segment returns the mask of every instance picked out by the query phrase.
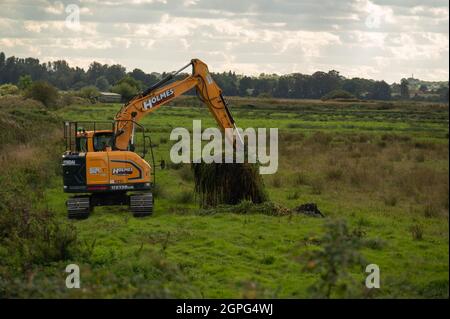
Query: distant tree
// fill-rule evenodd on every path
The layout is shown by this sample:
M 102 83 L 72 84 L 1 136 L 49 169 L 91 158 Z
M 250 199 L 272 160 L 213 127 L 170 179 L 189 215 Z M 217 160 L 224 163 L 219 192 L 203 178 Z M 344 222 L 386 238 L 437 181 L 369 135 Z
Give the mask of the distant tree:
M 120 80 L 126 76 L 126 68 L 118 64 L 116 64 L 108 67 L 107 65 L 103 66 L 105 68 L 105 72 L 104 74 L 106 77 L 109 83 L 116 83 Z
M 18 85 L 19 89 L 23 90 L 27 90 L 32 84 L 33 83 L 32 79 L 30 75 L 24 75 L 19 77 Z
M 236 74 L 230 71 L 231 72 L 216 73 L 212 74 L 212 76 L 214 80 L 223 91 L 224 95 L 232 96 L 236 96 L 239 94 L 238 87 L 238 80 Z
M 357 78 L 345 79 L 335 69 L 327 72 L 318 71 L 311 75 L 296 73 L 280 76 L 273 74 L 261 74 L 257 77 L 249 76 L 237 76 L 235 72 L 211 73 L 214 79 L 223 91 L 224 95 L 255 96 L 274 96 L 280 98 L 320 98 L 333 91 L 342 89 L 359 98 L 389 99 L 392 92 L 401 95 L 401 83 L 395 83 L 389 88 L 385 82 L 377 82 L 369 79 Z M 0 84 L 9 83 L 22 86 L 27 83 L 22 83 L 21 76 L 29 75 L 34 80 L 46 81 L 61 90 L 79 90 L 87 86 L 95 86 L 102 91 L 108 91 L 112 85 L 127 84 L 114 89 L 123 91 L 129 96 L 155 83 L 168 73 L 146 73 L 142 70 L 137 68 L 127 74 L 125 67 L 118 64 L 110 65 L 92 62 L 87 70 L 77 67 L 70 67 L 66 61 L 62 60 L 51 62 L 40 63 L 38 59 L 32 58 L 17 58 L 13 56 L 8 57 L 0 51 Z M 434 96 L 417 96 L 416 98 L 434 99 L 434 101 L 448 101 L 448 84 L 442 83 L 444 87 L 440 89 L 433 89 Z M 422 83 L 417 79 L 408 79 L 409 83 Z M 405 82 L 403 88 L 403 98 L 407 98 Z M 180 74 L 176 77 L 177 81 L 189 74 Z M 422 85 L 420 89 L 424 92 L 431 90 Z M 191 90 L 185 94 L 195 94 L 195 90 Z
M 336 90 L 334 90 L 329 92 L 320 99 L 324 100 L 343 99 L 355 99 L 355 96 L 347 91 L 340 89 Z
M 0 84 L 5 83 L 6 83 L 5 79 L 6 75 L 4 68 L 5 68 L 6 60 L 5 54 L 2 52 L 0 52 Z
M 5 56 L 4 52 L 0 52 L 0 71 L 1 71 L 5 64 L 6 57 Z
M 238 95 L 241 96 L 248 96 L 251 89 L 253 89 L 253 84 L 254 82 L 252 78 L 248 76 L 243 76 L 239 81 Z
M 437 92 L 439 95 L 439 100 L 443 102 L 449 102 L 449 86 L 441 86 L 437 91 Z
M 136 68 L 131 72 L 127 74 L 136 80 L 139 81 L 145 83 L 147 74 L 143 71 L 140 69 Z
M 88 84 L 88 83 L 82 80 L 80 81 L 79 81 L 75 83 L 70 87 L 75 90 L 79 90 L 84 87 L 89 85 Z
M 132 72 L 128 73 L 129 76 L 142 83 L 145 88 L 147 88 L 158 81 L 160 79 L 159 78 L 156 74 L 152 73 L 153 74 L 148 74 L 141 70 L 136 68 Z
M 306 75 L 298 73 L 296 73 L 291 75 L 292 81 L 292 91 L 290 95 L 290 97 L 295 98 L 310 98 L 312 94 L 313 88 L 312 78 L 310 75 Z
M 130 99 L 138 93 L 138 89 L 134 86 L 133 86 L 126 82 L 121 82 L 112 87 L 111 91 L 115 93 L 117 93 L 121 95 L 123 100 L 126 101 L 130 100 Z
M 396 94 L 399 95 L 400 95 L 400 84 L 396 83 L 393 83 L 391 86 L 391 92 Z
M 126 83 L 132 87 L 136 89 L 137 92 L 141 90 L 143 85 L 142 86 L 142 82 L 139 81 L 130 76 L 126 75 L 117 82 L 116 85 L 119 84 Z
M 327 73 L 319 71 L 314 73 L 311 78 L 312 86 L 311 85 L 312 91 L 312 98 L 320 98 L 329 92 L 336 89 L 340 88 L 341 82 L 341 78 L 338 71 L 332 70 Z
M 381 100 L 390 100 L 391 98 L 391 89 L 389 85 L 384 81 L 377 81 L 375 82 L 374 82 L 369 92 L 369 97 L 370 99 Z
M 87 86 L 82 88 L 81 88 L 79 92 L 79 96 L 88 99 L 92 102 L 93 102 L 97 99 L 96 98 L 100 96 L 100 94 L 96 86 Z
M 108 91 L 110 87 L 110 86 L 109 82 L 105 76 L 100 76 L 100 77 L 96 79 L 95 83 L 95 87 L 99 89 L 101 91 Z
M 105 76 L 107 67 L 107 65 L 103 65 L 100 63 L 94 61 L 94 62 L 91 63 L 86 74 L 87 75 L 87 79 L 90 84 L 94 84 L 97 78 L 102 77 L 100 76 Z M 115 82 L 111 82 L 109 83 L 113 83 Z
M 59 94 L 56 88 L 47 82 L 43 81 L 37 81 L 32 83 L 32 84 L 28 90 L 26 95 L 31 98 L 42 102 L 47 107 L 56 105 L 57 100 L 59 96 Z
M 410 98 L 409 88 L 409 84 L 407 79 L 403 79 L 401 80 L 400 89 L 400 94 L 402 99 L 406 100 Z
M 281 76 L 278 80 L 276 86 L 274 90 L 274 97 L 289 97 L 290 93 L 290 77 L 288 76 Z
M 65 60 L 57 60 L 59 61 L 49 62 L 48 65 L 50 69 L 48 80 L 51 84 L 63 90 L 69 89 L 72 83 L 72 74 L 73 70 L 68 64 Z
M 255 84 L 254 89 L 252 93 L 253 96 L 259 96 L 262 94 L 267 97 L 268 96 L 273 96 L 273 94 L 277 81 L 277 79 L 273 77 L 269 77 L 263 74 L 261 74 L 258 79 L 255 80 Z
M 352 94 L 358 98 L 362 98 L 365 93 L 369 91 L 373 84 L 373 82 L 369 80 L 360 78 L 354 78 L 350 79 L 347 79 L 343 80 L 342 87 L 342 89 Z
M 419 88 L 419 89 L 422 93 L 426 93 L 428 90 L 428 88 L 426 84 L 421 84 Z

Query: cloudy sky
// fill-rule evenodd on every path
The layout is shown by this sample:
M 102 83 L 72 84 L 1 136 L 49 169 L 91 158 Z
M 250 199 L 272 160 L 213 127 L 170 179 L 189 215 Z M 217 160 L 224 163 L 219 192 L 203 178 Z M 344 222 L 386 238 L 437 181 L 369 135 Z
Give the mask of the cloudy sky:
M 110 64 L 119 63 L 130 69 L 140 68 L 147 72 L 173 70 L 183 65 L 193 57 L 201 58 L 208 64 L 211 71 L 233 70 L 241 74 L 277 73 L 282 74 L 296 72 L 311 73 L 317 70 L 327 71 L 334 68 L 346 77 L 364 77 L 398 82 L 402 77 L 414 76 L 425 80 L 449 80 L 449 4 L 447 0 L 354 0 L 348 1 L 326 0 L 151 0 L 72 0 L 64 1 L 42 0 L 0 0 L 0 48 L 7 56 L 36 57 L 43 61 L 65 59 L 72 65 L 87 67 L 92 60 Z

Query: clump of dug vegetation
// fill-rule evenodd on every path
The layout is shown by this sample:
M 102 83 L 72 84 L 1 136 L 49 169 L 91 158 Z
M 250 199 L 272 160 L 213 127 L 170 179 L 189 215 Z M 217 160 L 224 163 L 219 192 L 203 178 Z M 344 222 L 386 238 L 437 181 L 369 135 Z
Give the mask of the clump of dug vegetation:
M 248 200 L 254 203 L 261 203 L 269 199 L 264 188 L 264 183 L 258 171 L 258 166 L 247 163 L 215 163 L 207 164 L 203 162 L 191 164 L 194 174 L 195 191 L 198 196 L 202 207 L 214 207 L 220 204 L 227 204 L 234 205 L 239 203 L 244 200 Z

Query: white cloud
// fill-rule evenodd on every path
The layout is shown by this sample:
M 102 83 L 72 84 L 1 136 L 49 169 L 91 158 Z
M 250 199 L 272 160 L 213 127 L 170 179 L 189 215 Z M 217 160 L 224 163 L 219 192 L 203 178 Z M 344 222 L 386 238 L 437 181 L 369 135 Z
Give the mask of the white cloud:
M 105 0 L 63 0 L 59 1 L 47 0 L 29 1 L 18 2 L 14 1 L 0 2 L 0 45 L 9 55 L 34 56 L 43 60 L 54 59 L 66 59 L 79 65 L 88 65 L 92 60 L 120 63 L 131 69 L 137 67 L 149 72 L 172 70 L 193 57 L 203 58 L 213 72 L 231 70 L 247 74 L 300 72 L 309 73 L 319 70 L 338 69 L 343 75 L 385 79 L 392 82 L 412 73 L 419 77 L 432 80 L 448 78 L 448 12 L 448 2 L 437 1 L 433 3 L 414 0 L 409 3 L 398 0 L 356 0 L 346 1 L 324 0 L 283 1 L 219 0 Z M 66 6 L 72 2 L 80 7 L 80 26 L 76 31 L 65 27 Z
M 56 15 L 60 15 L 63 14 L 64 10 L 64 6 L 62 2 L 58 1 L 57 1 L 52 4 L 50 4 L 46 7 L 45 8 L 45 12 Z

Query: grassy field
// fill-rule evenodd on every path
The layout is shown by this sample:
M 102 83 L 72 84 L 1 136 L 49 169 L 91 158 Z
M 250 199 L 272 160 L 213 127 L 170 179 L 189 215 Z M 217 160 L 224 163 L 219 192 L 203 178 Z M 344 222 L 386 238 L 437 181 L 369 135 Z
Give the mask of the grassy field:
M 367 243 L 360 250 L 366 264 L 378 264 L 381 271 L 381 288 L 369 292 L 363 288 L 366 275 L 362 266 L 349 266 L 350 277 L 355 280 L 354 289 L 334 290 L 330 297 L 448 298 L 449 265 L 448 216 L 449 167 L 448 148 L 448 105 L 430 104 L 366 102 L 334 102 L 231 98 L 232 112 L 239 127 L 279 127 L 280 160 L 278 174 L 263 176 L 271 202 L 290 209 L 304 203 L 315 202 L 327 218 L 316 218 L 290 212 L 274 216 L 248 207 L 247 203 L 225 210 L 201 210 L 193 193 L 193 176 L 189 166 L 170 165 L 163 170 L 159 166 L 161 159 L 169 163 L 170 133 L 173 127 L 192 128 L 192 119 L 202 119 L 202 127 L 216 126 L 205 107 L 193 98 L 183 98 L 145 118 L 141 123 L 151 132 L 157 164 L 157 187 L 154 216 L 135 220 L 124 207 L 98 207 L 88 220 L 66 222 L 65 201 L 67 197 L 62 191 L 61 175 L 50 173 L 43 192 L 33 203 L 40 211 L 52 211 L 56 220 L 77 234 L 69 255 L 51 262 L 39 262 L 15 287 L 13 283 L 3 288 L 3 294 L 8 296 L 91 297 L 177 297 L 234 298 L 243 297 L 308 298 L 313 296 L 310 287 L 321 280 L 319 274 L 305 270 L 307 254 L 321 249 L 327 242 L 327 225 L 330 221 L 342 220 Z M 73 120 L 99 120 L 112 119 L 120 105 L 71 105 L 52 112 L 52 116 Z M 65 265 L 72 262 L 81 266 L 82 289 L 65 290 Z M 55 142 L 48 152 L 56 156 L 63 152 L 62 144 Z M 14 276 L 6 264 L 0 274 Z

